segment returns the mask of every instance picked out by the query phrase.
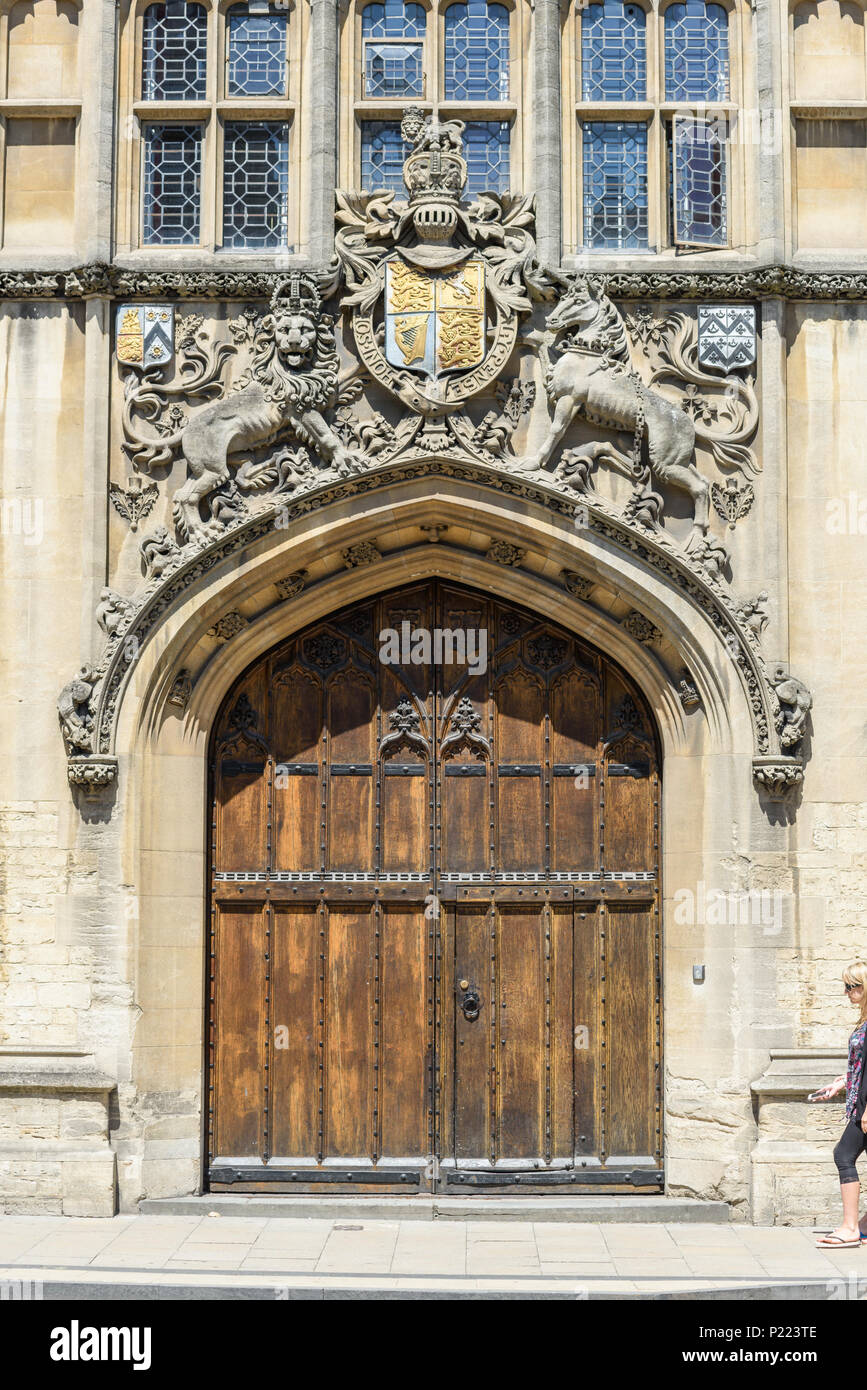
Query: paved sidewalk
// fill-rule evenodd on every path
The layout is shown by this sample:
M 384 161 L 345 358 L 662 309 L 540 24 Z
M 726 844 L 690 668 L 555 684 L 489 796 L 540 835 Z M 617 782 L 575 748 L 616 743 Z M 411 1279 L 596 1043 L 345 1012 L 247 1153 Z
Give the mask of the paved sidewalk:
M 106 1219 L 0 1216 L 0 1281 L 40 1281 L 46 1298 L 125 1298 L 468 1297 L 618 1298 L 625 1297 L 867 1298 L 867 1250 L 818 1251 L 811 1229 L 711 1224 L 563 1224 L 558 1222 L 363 1220 L 211 1217 L 197 1214 L 181 1216 L 130 1215 Z

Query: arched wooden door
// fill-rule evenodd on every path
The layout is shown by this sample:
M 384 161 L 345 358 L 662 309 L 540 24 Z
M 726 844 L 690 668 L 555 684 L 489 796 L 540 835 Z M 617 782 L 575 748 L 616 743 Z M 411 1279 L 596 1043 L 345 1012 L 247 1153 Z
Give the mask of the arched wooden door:
M 626 677 L 599 653 L 537 616 L 462 587 L 433 580 L 347 608 L 268 653 L 235 684 L 216 724 L 212 748 L 212 807 L 208 1184 L 212 1190 L 447 1191 L 452 1192 L 658 1190 L 662 1180 L 658 750 L 648 709 Z M 485 664 L 451 645 L 465 634 L 486 634 Z

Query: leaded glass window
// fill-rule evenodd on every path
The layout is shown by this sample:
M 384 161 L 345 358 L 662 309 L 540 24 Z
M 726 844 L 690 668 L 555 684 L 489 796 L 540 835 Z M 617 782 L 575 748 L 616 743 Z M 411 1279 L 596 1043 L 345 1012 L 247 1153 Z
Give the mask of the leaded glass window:
M 646 99 L 646 16 L 637 5 L 624 4 L 622 0 L 605 0 L 605 4 L 591 4 L 583 12 L 581 22 L 582 95 L 583 100 L 629 101 Z
M 507 100 L 509 96 L 509 13 L 505 7 L 497 4 L 487 4 L 482 0 L 469 0 L 469 2 L 452 4 L 445 12 L 445 96 L 446 100 L 465 101 Z
M 406 198 L 406 190 L 403 178 L 403 162 L 412 148 L 403 142 L 399 122 L 379 121 L 362 121 L 361 126 L 361 187 L 367 191 L 391 190 L 400 198 Z
M 427 14 L 419 4 L 403 4 L 401 0 L 386 0 L 369 5 L 362 11 L 362 34 L 364 53 L 364 96 L 387 98 L 407 96 L 420 96 L 424 95 L 423 50 Z
M 726 147 L 724 122 L 712 120 L 696 120 L 689 116 L 674 117 L 673 132 L 672 174 L 674 242 L 680 245 L 727 245 L 726 207 Z
M 265 249 L 285 246 L 287 241 L 288 198 L 288 126 L 284 123 L 227 122 L 224 132 L 223 205 L 223 245 L 238 249 Z
M 255 96 L 285 95 L 287 71 L 286 58 L 286 43 L 287 21 L 284 13 L 250 14 L 245 6 L 236 6 L 229 10 L 227 24 L 227 67 L 226 90 L 229 97 L 250 95 Z
M 665 46 L 665 96 L 668 101 L 723 101 L 729 97 L 729 62 L 728 17 L 726 11 L 718 4 L 704 4 L 702 0 L 687 0 L 670 6 L 664 13 Z
M 583 128 L 584 243 L 588 249 L 647 250 L 648 240 L 647 128 L 643 123 L 618 122 L 586 122 Z
M 143 100 L 176 100 L 203 99 L 206 95 L 207 61 L 207 15 L 204 6 L 197 4 L 168 3 L 151 5 L 144 13 L 143 30 Z
M 465 197 L 475 196 L 485 192 L 505 193 L 509 191 L 510 177 L 510 128 L 508 122 L 468 122 L 463 137 L 464 156 L 468 170 Z
M 143 240 L 146 245 L 185 245 L 198 244 L 200 239 L 202 150 L 202 127 L 195 125 L 148 125 L 143 130 L 144 168 L 144 215 Z

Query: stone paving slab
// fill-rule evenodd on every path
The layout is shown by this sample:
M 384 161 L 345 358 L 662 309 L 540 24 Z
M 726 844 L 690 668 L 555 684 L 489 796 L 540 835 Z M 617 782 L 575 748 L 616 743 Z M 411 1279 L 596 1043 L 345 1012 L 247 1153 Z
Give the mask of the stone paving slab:
M 363 1220 L 201 1216 L 195 1220 L 186 1214 L 178 1217 L 139 1215 L 96 1221 L 74 1218 L 0 1216 L 0 1281 L 40 1279 L 49 1297 L 230 1297 L 233 1286 L 240 1298 L 373 1296 L 372 1291 L 416 1297 L 473 1296 L 477 1295 L 576 1298 L 727 1296 L 787 1298 L 867 1297 L 867 1249 L 830 1252 L 817 1249 L 812 1228 L 721 1227 L 718 1223 L 606 1225 L 502 1221 Z

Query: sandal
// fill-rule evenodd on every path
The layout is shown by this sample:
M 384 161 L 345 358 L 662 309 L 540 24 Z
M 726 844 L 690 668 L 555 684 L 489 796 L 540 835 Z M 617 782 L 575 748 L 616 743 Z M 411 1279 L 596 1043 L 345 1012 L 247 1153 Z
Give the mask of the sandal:
M 854 1240 L 846 1240 L 841 1237 L 830 1234 L 820 1239 L 815 1242 L 817 1248 L 859 1248 L 867 1239 L 867 1235 L 862 1235 L 858 1238 Z

